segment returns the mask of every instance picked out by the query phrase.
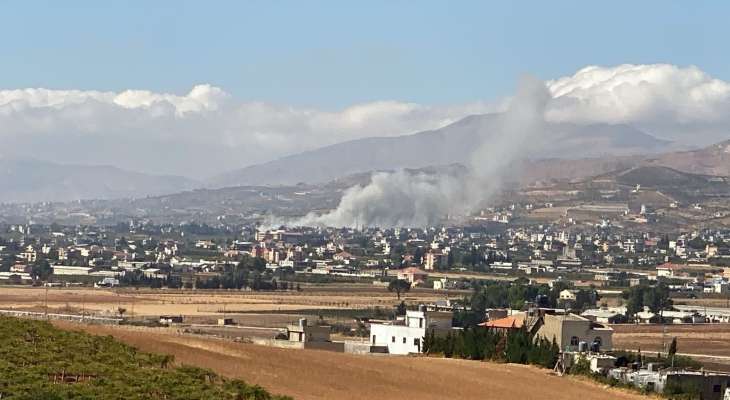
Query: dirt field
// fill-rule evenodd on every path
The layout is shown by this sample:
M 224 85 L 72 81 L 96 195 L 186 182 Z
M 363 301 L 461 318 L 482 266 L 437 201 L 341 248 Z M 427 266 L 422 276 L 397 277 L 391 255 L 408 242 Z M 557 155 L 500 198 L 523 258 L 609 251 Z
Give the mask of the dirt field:
M 95 334 L 108 334 L 144 350 L 175 355 L 177 362 L 210 368 L 225 376 L 242 378 L 248 382 L 259 384 L 273 392 L 292 396 L 296 399 L 367 399 L 396 400 L 417 398 L 425 400 L 448 399 L 555 399 L 643 399 L 647 397 L 598 386 L 591 382 L 568 377 L 554 376 L 548 371 L 526 366 L 419 357 L 365 356 L 309 350 L 280 349 L 197 337 L 179 336 L 168 331 L 132 330 L 106 326 L 86 326 L 57 322 L 63 328 L 82 329 Z
M 671 341 L 673 337 L 677 337 L 677 343 L 678 353 L 688 355 L 708 365 L 708 368 L 730 371 L 730 324 L 699 324 L 695 325 L 666 325 L 666 334 L 662 333 L 665 328 L 661 325 L 613 325 L 614 332 L 613 341 L 614 348 L 657 352 L 662 350 L 663 339 L 667 346 Z
M 182 291 L 121 289 L 117 290 L 81 288 L 75 289 L 66 289 L 54 288 L 48 290 L 47 304 L 50 312 L 84 312 L 99 315 L 115 315 L 119 307 L 126 309 L 126 315 L 133 317 L 145 316 L 174 315 L 195 316 L 257 312 L 287 312 L 311 309 L 347 309 L 379 306 L 390 307 L 397 303 L 396 296 L 385 288 L 368 285 L 333 285 L 333 287 L 311 287 L 299 292 Z M 18 287 L 0 287 L 0 309 L 44 310 L 46 302 L 46 290 L 42 288 Z M 403 298 L 407 303 L 428 302 L 443 298 L 443 294 L 421 289 L 404 294 Z

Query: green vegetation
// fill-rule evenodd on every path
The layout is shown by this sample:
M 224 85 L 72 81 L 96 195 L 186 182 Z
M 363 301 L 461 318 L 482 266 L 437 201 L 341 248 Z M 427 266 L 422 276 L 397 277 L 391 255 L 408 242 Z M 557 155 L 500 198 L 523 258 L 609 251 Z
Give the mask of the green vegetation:
M 46 322 L 0 317 L 0 399 L 89 399 L 191 399 L 283 400 L 287 397 L 273 396 L 258 386 L 248 385 L 242 381 L 225 379 L 208 370 L 190 366 L 172 367 L 173 356 L 140 352 L 109 337 L 96 336 L 78 332 L 63 331 Z
M 519 278 L 512 282 L 502 281 L 479 281 L 475 280 L 470 283 L 473 288 L 471 297 L 464 299 L 464 304 L 469 306 L 467 310 L 463 310 L 455 314 L 455 325 L 465 327 L 473 327 L 484 321 L 487 309 L 496 308 L 504 308 L 523 309 L 526 303 L 532 303 L 537 306 L 550 308 L 561 307 L 566 307 L 576 310 L 583 310 L 594 305 L 598 299 L 598 295 L 594 289 L 582 289 L 576 290 L 576 300 L 568 304 L 559 300 L 559 295 L 562 290 L 572 288 L 568 282 L 555 282 L 552 288 L 545 284 L 530 284 L 528 280 L 523 278 Z
M 388 291 L 397 293 L 397 298 L 400 299 L 402 293 L 408 292 L 411 288 L 411 284 L 407 281 L 401 279 L 397 279 L 390 282 L 388 286 Z
M 524 329 L 513 330 L 506 334 L 480 327 L 475 328 L 467 328 L 454 333 L 450 332 L 445 336 L 436 335 L 432 332 L 427 331 L 423 341 L 423 349 L 425 353 L 442 355 L 448 358 L 458 358 L 476 360 L 488 360 L 513 363 L 537 365 L 546 368 L 551 368 L 555 365 L 559 353 L 559 349 L 556 342 L 541 338 L 536 338 Z
M 648 307 L 651 312 L 660 314 L 663 310 L 671 309 L 672 301 L 669 297 L 669 290 L 666 284 L 660 283 L 654 286 L 644 285 L 632 287 L 622 293 L 622 297 L 627 300 L 626 306 L 627 308 L 627 314 L 632 315 L 643 310 L 644 307 Z

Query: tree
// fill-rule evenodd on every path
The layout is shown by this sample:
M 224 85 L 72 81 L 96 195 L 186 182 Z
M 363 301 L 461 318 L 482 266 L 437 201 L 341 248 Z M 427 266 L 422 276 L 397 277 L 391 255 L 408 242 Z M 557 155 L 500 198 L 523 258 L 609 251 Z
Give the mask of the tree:
M 407 292 L 411 289 L 411 285 L 408 281 L 400 279 L 395 280 L 390 282 L 387 289 L 391 292 L 395 292 L 399 301 L 401 297 L 401 293 Z
M 668 350 L 668 356 L 669 358 L 673 358 L 675 355 L 677 351 L 677 338 L 675 337 L 673 337 Z
M 118 310 L 117 310 L 121 318 L 122 316 L 123 318 L 123 316 L 126 312 L 127 311 L 126 308 L 120 307 L 118 307 Z
M 407 308 L 405 302 L 401 301 L 401 303 L 397 306 L 396 311 L 396 315 L 405 315 L 407 310 Z

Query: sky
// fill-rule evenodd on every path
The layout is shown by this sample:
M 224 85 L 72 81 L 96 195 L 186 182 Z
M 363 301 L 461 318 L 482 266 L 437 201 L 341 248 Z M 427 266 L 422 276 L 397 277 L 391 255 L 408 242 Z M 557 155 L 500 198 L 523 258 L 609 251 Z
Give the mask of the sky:
M 529 2 L 449 1 L 185 1 L 102 1 L 3 1 L 0 26 L 2 57 L 0 88 L 34 87 L 115 91 L 137 89 L 184 94 L 195 84 L 206 83 L 221 87 L 238 99 L 334 109 L 357 103 L 388 99 L 429 104 L 450 104 L 492 99 L 510 94 L 519 75 L 530 73 L 546 80 L 570 74 L 586 65 L 600 65 L 669 63 L 682 66 L 695 65 L 716 78 L 730 80 L 730 56 L 727 52 L 729 2 L 641 1 L 586 2 L 582 1 L 533 1 Z
M 531 75 L 545 82 L 553 98 L 545 108 L 547 118 L 561 123 L 629 123 L 661 138 L 700 145 L 724 138 L 730 127 L 730 60 L 727 50 L 729 2 L 614 1 L 610 2 L 558 1 L 508 2 L 448 1 L 173 1 L 86 1 L 4 1 L 0 10 L 0 118 L 0 157 L 34 158 L 54 162 L 91 165 L 106 164 L 140 172 L 183 175 L 201 179 L 229 170 L 342 141 L 371 136 L 393 136 L 441 127 L 468 115 L 505 110 L 521 76 Z

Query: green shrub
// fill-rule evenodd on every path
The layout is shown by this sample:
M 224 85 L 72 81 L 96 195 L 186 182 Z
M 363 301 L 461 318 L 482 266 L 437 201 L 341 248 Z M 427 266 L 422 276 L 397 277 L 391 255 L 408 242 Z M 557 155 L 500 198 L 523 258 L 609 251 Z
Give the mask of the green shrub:
M 0 396 L 3 400 L 32 399 L 54 400 L 58 399 L 99 400 L 183 399 L 195 400 L 210 399 L 253 400 L 280 400 L 286 397 L 272 395 L 260 387 L 251 385 L 239 380 L 229 380 L 219 376 L 212 371 L 190 366 L 172 368 L 173 356 L 141 352 L 110 337 L 96 336 L 78 332 L 63 331 L 46 322 L 0 317 Z M 76 383 L 59 383 L 62 375 L 66 377 L 87 377 Z

